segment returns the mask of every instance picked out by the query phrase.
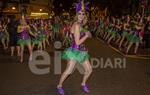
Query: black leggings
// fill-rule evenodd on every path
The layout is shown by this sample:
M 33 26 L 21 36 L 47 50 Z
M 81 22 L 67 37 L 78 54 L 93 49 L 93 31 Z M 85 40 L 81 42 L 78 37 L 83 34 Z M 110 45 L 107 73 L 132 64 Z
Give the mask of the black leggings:
M 15 35 L 15 36 L 10 35 L 9 40 L 10 38 L 9 45 L 12 46 L 17 46 L 18 36 Z

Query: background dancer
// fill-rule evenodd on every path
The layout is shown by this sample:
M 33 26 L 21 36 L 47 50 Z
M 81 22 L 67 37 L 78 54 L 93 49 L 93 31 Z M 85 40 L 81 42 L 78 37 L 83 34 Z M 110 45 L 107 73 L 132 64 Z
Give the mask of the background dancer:
M 20 21 L 20 25 L 18 27 L 18 33 L 20 33 L 20 38 L 18 42 L 18 43 L 21 47 L 21 57 L 20 62 L 22 63 L 23 62 L 24 48 L 26 45 L 28 48 L 30 56 L 29 57 L 29 61 L 33 60 L 32 59 L 32 51 L 31 40 L 29 34 L 29 32 L 32 36 L 33 34 L 31 32 L 29 25 L 28 26 L 25 20 L 23 15 L 22 18 Z
M 9 34 L 9 41 L 10 39 L 9 43 L 11 50 L 11 56 L 14 56 L 14 51 L 16 47 L 17 50 L 17 56 L 20 56 L 20 47 L 17 43 L 17 42 L 19 39 L 19 33 L 17 33 L 18 22 L 17 21 L 15 18 L 16 17 L 10 17 L 12 18 L 8 18 L 7 30 Z
M 7 27 L 8 21 L 5 21 L 2 26 L 3 28 L 3 33 L 1 41 L 4 49 L 5 51 L 8 47 L 9 41 L 9 34 L 7 30 Z

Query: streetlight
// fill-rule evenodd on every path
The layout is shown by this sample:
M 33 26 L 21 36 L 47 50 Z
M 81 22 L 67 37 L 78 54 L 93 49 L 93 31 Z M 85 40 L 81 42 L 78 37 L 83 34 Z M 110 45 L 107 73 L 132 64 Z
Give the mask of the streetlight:
M 44 10 L 40 9 L 40 12 Z
M 17 9 L 15 8 L 17 7 L 12 7 L 13 10 Z

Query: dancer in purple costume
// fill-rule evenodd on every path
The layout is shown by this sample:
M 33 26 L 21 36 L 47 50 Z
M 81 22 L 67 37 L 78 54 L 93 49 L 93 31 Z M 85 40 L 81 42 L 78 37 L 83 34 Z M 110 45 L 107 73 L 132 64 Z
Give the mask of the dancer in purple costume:
M 88 52 L 84 44 L 84 42 L 85 42 L 87 38 L 91 37 L 91 33 L 87 31 L 84 31 L 84 29 L 82 27 L 85 22 L 86 24 L 85 14 L 85 10 L 87 9 L 86 5 L 88 4 L 84 4 L 84 1 L 81 1 L 83 2 L 77 4 L 76 6 L 77 10 L 76 8 L 77 14 L 77 20 L 72 26 L 71 31 L 73 38 L 73 42 L 70 48 L 66 49 L 63 54 L 62 57 L 63 59 L 67 59 L 68 61 L 67 67 L 65 71 L 63 73 L 57 86 L 57 90 L 60 95 L 64 95 L 65 94 L 62 84 L 63 86 L 63 84 L 66 79 L 72 72 L 76 64 L 76 63 L 80 63 L 83 67 L 85 71 L 83 79 L 81 85 L 82 88 L 85 93 L 89 93 L 89 89 L 86 83 L 92 72 L 92 68 L 90 63 L 89 61 L 89 57 Z

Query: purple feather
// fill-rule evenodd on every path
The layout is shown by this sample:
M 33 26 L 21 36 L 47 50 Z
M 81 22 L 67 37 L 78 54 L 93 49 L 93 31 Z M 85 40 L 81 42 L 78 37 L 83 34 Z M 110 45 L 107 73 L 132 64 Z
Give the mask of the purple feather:
M 80 3 L 75 3 L 76 12 L 78 12 L 82 10 L 82 2 L 78 2 Z M 84 3 L 84 10 L 83 11 L 89 10 L 88 9 L 88 3 Z

